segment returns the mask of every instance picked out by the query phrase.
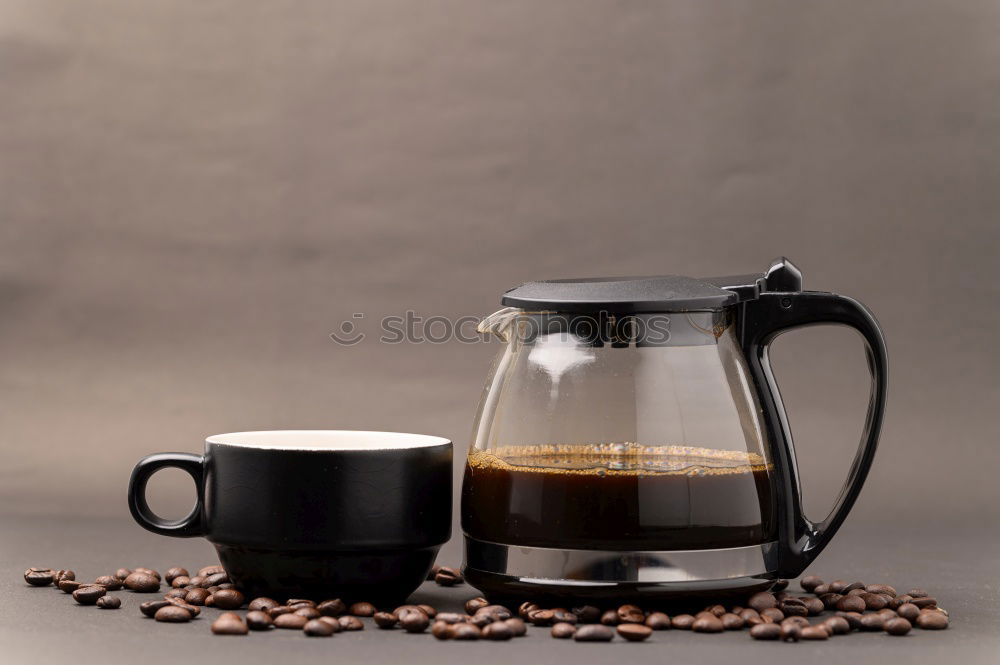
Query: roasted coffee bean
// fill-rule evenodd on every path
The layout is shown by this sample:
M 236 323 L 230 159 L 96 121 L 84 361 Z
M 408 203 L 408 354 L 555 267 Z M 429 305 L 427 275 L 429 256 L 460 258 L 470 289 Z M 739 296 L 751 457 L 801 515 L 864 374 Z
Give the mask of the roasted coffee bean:
M 602 613 L 599 608 L 591 605 L 585 605 L 576 607 L 571 610 L 577 616 L 579 623 L 594 623 L 599 622 Z
M 528 619 L 534 626 L 547 626 L 553 624 L 554 614 L 551 610 L 541 609 L 536 609 L 529 613 Z
M 24 579 L 29 585 L 36 586 L 47 586 L 53 583 L 55 573 L 52 569 L 44 568 L 37 568 L 33 567 L 28 569 L 24 573 Z
M 404 614 L 399 617 L 399 623 L 404 630 L 409 633 L 419 633 L 424 631 L 428 628 L 430 621 L 426 614 L 420 610 L 415 610 Z
M 648 627 L 654 630 L 666 630 L 671 628 L 671 621 L 669 616 L 662 612 L 651 612 L 646 618 L 644 624 Z
M 485 627 L 482 631 L 482 638 L 495 641 L 506 641 L 512 639 L 514 635 L 510 627 L 503 621 L 499 621 Z
M 163 578 L 166 583 L 171 585 L 175 579 L 182 576 L 185 577 L 189 577 L 189 573 L 184 567 L 170 567 L 164 574 Z
M 827 619 L 823 622 L 830 630 L 831 634 L 836 635 L 841 635 L 849 633 L 851 630 L 851 626 L 845 618 L 835 616 Z
M 558 639 L 567 639 L 572 638 L 575 634 L 577 629 L 575 625 L 563 622 L 552 624 L 550 632 L 552 637 Z
M 626 640 L 632 642 L 637 642 L 647 640 L 652 634 L 653 630 L 645 625 L 630 623 L 625 623 L 617 626 L 617 633 Z
M 316 607 L 317 603 L 310 599 L 303 599 L 291 598 L 287 600 L 286 605 L 295 609 L 302 607 Z
M 245 599 L 245 595 L 234 589 L 222 589 L 212 594 L 214 606 L 221 609 L 228 610 L 238 609 L 243 606 Z M 320 614 L 317 611 L 317 616 Z
M 189 604 L 183 599 L 172 597 L 170 598 L 165 598 L 166 601 L 174 605 L 182 607 L 187 610 L 192 614 L 192 617 L 197 617 L 201 612 L 200 607 Z
M 564 622 L 576 625 L 579 621 L 575 614 L 562 608 L 552 609 L 553 613 L 553 622 Z
M 883 619 L 887 621 L 898 616 L 898 614 L 896 611 L 886 608 L 878 611 L 877 614 L 882 615 Z
M 443 612 L 436 615 L 436 620 L 444 622 L 448 624 L 455 624 L 465 622 L 469 620 L 471 616 L 466 614 L 447 612 Z
M 96 585 L 85 585 L 80 587 L 72 593 L 74 600 L 80 604 L 85 605 L 94 605 L 100 597 L 106 595 L 107 591 L 104 586 Z
M 115 573 L 115 577 L 123 582 L 133 571 L 127 568 L 118 568 Z
M 304 606 L 300 606 L 292 612 L 297 615 L 302 616 L 309 620 L 316 619 L 322 616 L 320 612 L 314 607 Z
M 183 589 L 172 589 L 165 594 L 164 593 L 164 598 L 179 598 L 184 599 L 189 591 Z
M 927 596 L 921 597 L 914 597 L 910 602 L 914 605 L 921 609 L 933 607 L 937 606 L 937 602 L 934 598 Z
M 478 640 L 481 636 L 481 630 L 472 624 L 464 623 L 459 624 L 454 624 L 450 629 L 452 639 L 461 641 Z
M 203 582 L 203 586 L 206 588 L 229 582 L 228 575 L 223 572 L 221 573 L 217 573 L 206 577 L 205 581 Z
M 80 587 L 85 584 L 77 580 L 72 580 L 64 579 L 58 583 L 58 588 L 65 593 L 71 594 Z
M 298 630 L 303 628 L 309 620 L 306 617 L 293 613 L 282 614 L 273 618 L 273 624 L 276 628 L 287 629 L 293 629 Z
M 775 607 L 767 608 L 759 611 L 761 618 L 774 622 L 779 622 L 785 618 L 784 613 L 779 609 Z
M 470 614 L 474 613 L 479 609 L 490 605 L 489 601 L 483 597 L 477 597 L 466 601 L 464 607 L 466 612 Z
M 715 633 L 722 632 L 724 628 L 722 621 L 717 617 L 709 613 L 698 617 L 694 622 L 691 627 L 694 632 L 707 633 Z
M 439 571 L 441 566 L 433 565 L 428 572 L 425 578 L 426 581 L 434 581 L 438 571 Z
M 707 607 L 706 607 L 704 611 L 708 612 L 719 618 L 727 612 L 726 608 L 720 604 L 717 604 Z
M 377 627 L 383 629 L 389 629 L 394 628 L 397 623 L 398 619 L 395 613 L 387 612 L 376 612 L 373 616 L 373 620 Z
M 620 623 L 620 619 L 616 610 L 607 610 L 601 614 L 599 621 L 600 624 L 608 626 L 616 626 Z
M 861 626 L 861 630 L 870 631 L 878 631 L 883 630 L 885 621 L 881 615 L 877 614 L 863 614 L 860 621 Z
M 780 591 L 782 592 L 773 593 L 776 601 L 778 602 L 779 606 L 784 599 L 790 597 L 790 594 L 785 591 Z
M 271 608 L 279 606 L 279 603 L 274 599 L 267 597 L 258 597 L 250 601 L 248 605 L 248 611 L 265 611 Z
M 264 611 L 273 619 L 285 614 L 289 614 L 294 612 L 293 608 L 282 605 L 278 605 L 280 606 L 270 608 Z
M 824 583 L 811 590 L 815 595 L 820 596 L 827 593 L 833 593 L 831 589 L 829 584 Z
M 238 614 L 231 612 L 226 612 L 219 615 L 211 625 L 211 631 L 217 635 L 247 635 L 249 627 L 241 618 Z
M 139 607 L 141 613 L 146 616 L 152 618 L 159 609 L 173 604 L 166 600 L 154 600 L 141 603 Z
M 303 631 L 306 636 L 315 637 L 329 637 L 333 635 L 336 630 L 329 622 L 318 619 L 311 619 L 303 627 Z
M 574 640 L 580 642 L 607 642 L 613 639 L 615 632 L 610 627 L 600 624 L 588 624 L 577 628 L 573 636 Z
M 912 598 L 920 598 L 929 597 L 929 593 L 923 589 L 917 588 L 913 588 L 905 593 Z
M 750 597 L 747 602 L 747 606 L 760 612 L 762 609 L 773 608 L 777 606 L 777 601 L 774 595 L 768 592 L 759 592 Z
M 197 571 L 196 576 L 207 577 L 211 575 L 225 572 L 225 569 L 220 564 L 215 564 L 203 567 Z
M 334 633 L 341 632 L 342 628 L 338 617 L 321 616 L 315 620 L 322 621 L 326 623 L 332 627 Z
M 753 639 L 762 640 L 778 640 L 782 631 L 780 625 L 773 623 L 763 623 L 752 627 L 750 631 L 750 635 Z
M 121 598 L 105 595 L 97 599 L 96 604 L 97 607 L 103 609 L 117 609 L 121 607 Z
M 434 580 L 438 585 L 445 586 L 454 586 L 460 584 L 464 581 L 463 577 L 460 572 L 456 569 L 448 567 L 441 567 L 435 576 Z
M 889 607 L 893 609 L 898 609 L 902 605 L 908 603 L 912 600 L 912 597 L 905 595 L 899 595 L 893 598 L 890 602 Z
M 341 616 L 338 620 L 342 629 L 346 631 L 355 631 L 364 629 L 364 624 L 357 616 Z
M 808 612 L 808 616 L 819 616 L 825 610 L 825 604 L 818 598 L 813 597 L 809 598 L 803 599 L 804 604 Z
M 858 596 L 845 596 L 837 602 L 836 606 L 838 610 L 848 612 L 863 612 L 866 608 L 866 604 L 864 600 Z
M 859 597 L 864 601 L 866 609 L 872 611 L 878 611 L 886 608 L 888 604 L 888 600 L 887 596 L 880 594 L 866 592 Z
M 850 596 L 861 596 L 867 593 L 864 589 L 856 588 L 858 589 L 853 589 L 847 592 L 845 595 Z
M 904 603 L 897 608 L 896 611 L 899 616 L 911 622 L 915 621 L 920 612 L 919 608 L 915 605 L 911 603 Z
M 528 620 L 528 615 L 533 611 L 541 608 L 536 604 L 530 601 L 526 601 L 519 606 L 518 611 L 518 616 L 524 620 Z
M 775 592 L 782 591 L 788 588 L 789 584 L 789 580 L 785 579 L 779 579 L 774 582 L 771 587 L 769 591 Z
M 781 621 L 779 625 L 797 625 L 801 628 L 802 627 L 810 625 L 809 621 L 805 617 L 797 616 L 793 616 L 791 617 L 787 617 Z
M 186 576 L 177 576 L 169 583 L 171 587 L 177 589 L 181 589 L 189 585 L 190 578 Z
M 845 595 L 856 589 L 864 591 L 866 584 L 860 581 L 856 581 L 843 587 L 839 592 Z
M 783 604 L 780 609 L 787 616 L 795 616 L 804 617 L 809 615 L 807 608 L 803 605 L 787 604 Z
M 439 640 L 446 640 L 451 639 L 452 634 L 451 633 L 452 626 L 444 621 L 435 621 L 431 627 L 431 632 L 434 637 Z
M 851 612 L 837 611 L 834 616 L 842 618 L 849 623 L 849 625 L 852 630 L 857 630 L 861 628 L 861 614 L 857 612 Z
M 349 608 L 349 614 L 360 617 L 370 617 L 374 615 L 376 611 L 375 606 L 368 602 L 358 602 L 353 604 Z
M 205 576 L 197 575 L 189 577 L 187 586 L 197 587 L 201 588 L 205 580 Z
M 247 612 L 246 617 L 246 624 L 249 630 L 260 631 L 270 629 L 273 623 L 272 618 L 265 612 L 261 610 L 252 610 Z
M 896 636 L 902 636 L 908 634 L 912 627 L 911 623 L 904 618 L 897 617 L 884 622 L 884 629 L 888 634 Z
M 166 606 L 160 608 L 155 612 L 154 617 L 155 621 L 163 622 L 178 623 L 187 622 L 192 619 L 192 615 L 186 608 L 168 603 Z
M 521 619 L 517 617 L 513 617 L 505 620 L 504 622 L 511 630 L 514 637 L 520 637 L 526 635 L 527 629 L 525 622 Z
M 621 606 L 617 610 L 617 616 L 620 623 L 628 623 L 641 624 L 645 619 L 644 613 L 638 606 L 626 604 Z
M 817 587 L 824 583 L 820 577 L 813 575 L 803 577 L 800 581 L 800 585 L 805 591 L 812 592 Z
M 931 610 L 927 610 L 919 613 L 916 619 L 916 625 L 920 628 L 926 630 L 942 630 L 947 628 L 949 624 L 949 619 L 947 615 L 942 612 Z
M 339 599 L 330 599 L 319 603 L 316 607 L 323 616 L 328 616 L 337 617 L 345 613 L 347 608 L 344 602 Z
M 825 628 L 818 626 L 807 626 L 801 628 L 800 638 L 803 640 L 825 640 L 829 639 L 829 633 Z
M 869 584 L 864 588 L 870 593 L 875 593 L 887 595 L 891 597 L 897 596 L 897 592 L 895 588 L 889 585 L 881 584 Z
M 76 580 L 75 572 L 71 570 L 59 570 L 54 573 L 53 578 L 53 584 L 57 586 L 61 581 L 66 580 Z
M 842 580 L 835 580 L 829 583 L 829 591 L 837 593 L 841 593 L 846 595 L 845 587 L 847 587 L 848 583 Z
M 719 618 L 722 623 L 724 630 L 740 630 L 744 628 L 745 624 L 744 620 L 738 615 L 731 613 L 725 613 Z
M 206 601 L 210 595 L 206 589 L 195 588 L 188 591 L 183 599 L 188 603 L 197 606 L 204 606 Z
M 104 586 L 109 591 L 114 591 L 122 588 L 122 582 L 115 577 L 110 575 L 106 575 L 104 576 L 100 576 L 94 580 L 94 584 Z
M 498 620 L 505 620 L 511 618 L 512 614 L 504 605 L 488 605 L 476 611 L 489 614 Z M 565 610 L 553 610 L 554 614 L 558 612 L 561 613 L 565 613 Z M 575 621 L 575 615 L 573 620 Z
M 160 586 L 160 580 L 156 577 L 147 573 L 136 570 L 127 577 L 124 581 L 124 585 L 130 590 L 141 593 L 149 593 L 157 591 Z
M 802 627 L 795 623 L 783 624 L 780 625 L 780 637 L 782 641 L 789 642 L 798 642 L 801 636 Z
M 689 614 L 679 614 L 681 615 L 676 615 L 671 618 L 671 625 L 673 629 L 691 630 L 696 618 Z
M 493 615 L 477 613 L 468 619 L 468 623 L 476 626 L 480 629 L 494 622 L 495 618 L 491 616 Z
M 137 567 L 133 569 L 133 573 L 140 573 L 154 577 L 158 581 L 162 580 L 160 573 L 153 569 L 142 567 Z
M 834 610 L 837 604 L 844 596 L 840 594 L 830 592 L 824 594 L 818 598 L 827 610 Z

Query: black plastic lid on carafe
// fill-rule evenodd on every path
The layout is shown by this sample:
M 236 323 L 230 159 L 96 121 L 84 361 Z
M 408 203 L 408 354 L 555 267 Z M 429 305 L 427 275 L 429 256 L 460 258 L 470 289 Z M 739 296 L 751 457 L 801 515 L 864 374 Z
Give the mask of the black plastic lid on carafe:
M 556 280 L 529 282 L 509 290 L 501 297 L 501 303 L 506 306 L 536 311 L 593 312 L 602 311 L 624 313 L 717 310 L 736 303 L 757 298 L 761 292 L 801 291 L 801 273 L 791 262 L 783 257 L 772 262 L 768 270 L 763 273 L 699 279 L 674 275 L 645 277 L 592 278 Z

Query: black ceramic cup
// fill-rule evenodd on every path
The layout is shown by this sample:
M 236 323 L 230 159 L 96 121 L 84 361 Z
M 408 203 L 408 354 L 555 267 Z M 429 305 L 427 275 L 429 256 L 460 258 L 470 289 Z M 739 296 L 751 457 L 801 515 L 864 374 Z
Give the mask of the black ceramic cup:
M 450 538 L 452 507 L 452 443 L 446 439 L 423 435 L 383 432 L 318 430 L 242 432 L 207 437 L 204 454 L 160 453 L 141 459 L 132 472 L 128 493 L 130 511 L 138 524 L 157 534 L 181 537 L 203 536 L 213 544 L 232 582 L 248 593 L 300 597 L 397 600 L 407 597 L 425 578 L 441 545 Z M 176 467 L 190 473 L 197 488 L 197 502 L 188 517 L 174 521 L 163 520 L 149 509 L 145 494 L 147 482 L 157 469 Z

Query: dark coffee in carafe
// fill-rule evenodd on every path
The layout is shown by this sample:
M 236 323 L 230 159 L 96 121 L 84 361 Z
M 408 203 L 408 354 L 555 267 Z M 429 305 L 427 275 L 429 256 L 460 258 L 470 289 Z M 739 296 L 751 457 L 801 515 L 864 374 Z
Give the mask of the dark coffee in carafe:
M 761 456 L 751 453 L 678 446 L 641 446 L 637 444 L 511 446 L 471 452 L 466 466 L 462 508 L 463 526 L 469 537 L 515 546 L 640 551 L 728 548 L 761 544 L 777 538 L 769 473 L 772 469 Z

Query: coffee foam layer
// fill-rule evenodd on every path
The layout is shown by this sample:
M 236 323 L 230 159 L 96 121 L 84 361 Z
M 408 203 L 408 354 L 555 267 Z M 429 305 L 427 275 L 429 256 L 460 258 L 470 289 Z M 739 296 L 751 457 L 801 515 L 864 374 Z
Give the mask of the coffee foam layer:
M 487 469 L 550 474 L 588 475 L 672 475 L 695 476 L 732 475 L 773 470 L 773 466 L 757 453 L 675 445 L 653 446 L 630 443 L 579 444 L 558 444 L 505 446 L 484 450 L 473 450 L 469 453 L 468 464 L 472 471 Z

